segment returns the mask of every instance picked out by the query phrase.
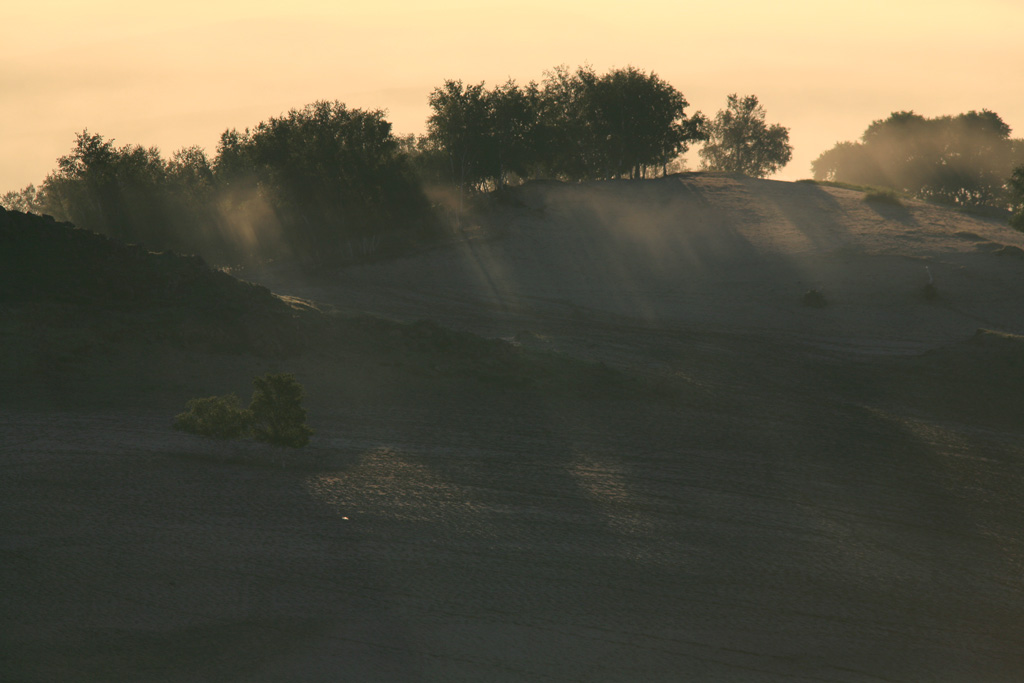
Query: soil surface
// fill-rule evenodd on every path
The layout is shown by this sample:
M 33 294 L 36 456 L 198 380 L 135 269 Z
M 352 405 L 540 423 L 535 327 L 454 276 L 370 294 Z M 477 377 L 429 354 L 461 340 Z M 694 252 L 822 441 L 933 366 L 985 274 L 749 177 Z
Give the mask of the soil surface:
M 314 274 L 283 264 L 243 274 L 298 304 L 407 322 L 426 318 L 442 326 L 385 326 L 310 345 L 301 356 L 256 356 L 135 342 L 39 369 L 29 387 L 22 374 L 0 379 L 0 681 L 1013 681 L 1024 671 L 1024 391 L 1024 262 L 1017 254 L 1024 237 L 993 221 L 907 200 L 900 206 L 869 205 L 858 191 L 693 173 L 656 181 L 525 185 L 470 219 L 453 241 L 404 258 Z M 292 371 L 305 387 L 312 443 L 298 452 L 247 442 L 220 442 L 172 431 L 169 423 L 189 397 L 233 392 L 246 397 L 252 375 Z M 810 290 L 821 293 L 821 305 L 804 305 Z M 480 346 L 473 334 L 505 342 Z

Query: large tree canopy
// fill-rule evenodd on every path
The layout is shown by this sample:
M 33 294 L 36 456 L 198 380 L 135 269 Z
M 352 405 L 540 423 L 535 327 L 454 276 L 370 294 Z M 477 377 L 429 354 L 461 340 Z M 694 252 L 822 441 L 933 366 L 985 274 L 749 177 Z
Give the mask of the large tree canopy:
M 736 172 L 759 178 L 765 177 L 784 167 L 792 159 L 792 147 L 789 143 L 789 129 L 777 124 L 768 125 L 765 120 L 767 113 L 754 94 L 740 98 L 734 93 L 727 97 L 727 108 L 718 112 L 708 127 L 708 141 L 700 151 L 703 167 L 710 170 Z
M 461 189 L 467 185 L 475 185 L 488 177 L 487 161 L 494 136 L 489 99 L 484 83 L 466 86 L 461 80 L 446 80 L 443 86 L 434 89 L 428 100 L 432 113 L 427 122 L 429 139 L 444 156 L 450 181 Z
M 258 124 L 252 131 L 225 130 L 212 161 L 200 147 L 182 148 L 165 161 L 157 149 L 132 145 L 117 147 L 112 140 L 84 131 L 77 135 L 72 152 L 61 157 L 38 191 L 33 187 L 2 197 L 4 205 L 51 214 L 87 229 L 156 249 L 197 252 L 218 263 L 279 256 L 285 246 L 298 256 L 316 261 L 367 252 L 395 233 L 433 225 L 429 206 L 383 113 L 349 108 L 338 102 L 317 102 Z
M 1010 208 L 1012 212 L 1011 225 L 1024 233 L 1024 165 L 1015 168 L 1008 181 L 1009 189 Z
M 131 145 L 116 148 L 114 141 L 86 131 L 77 134 L 72 152 L 57 159 L 58 168 L 46 177 L 42 185 L 41 194 L 47 208 L 58 217 L 71 219 L 80 227 L 98 232 L 104 232 L 120 239 L 142 239 L 143 235 L 134 234 L 140 231 L 150 240 L 167 238 L 160 189 L 166 174 L 166 169 L 157 149 Z
M 612 71 L 586 84 L 585 107 L 598 168 L 594 169 L 601 177 L 643 177 L 648 168 L 663 168 L 688 148 L 690 142 L 703 138 L 699 116 L 687 122 L 684 111 L 688 103 L 680 92 L 653 73 L 646 74 L 632 66 Z
M 260 191 L 276 209 L 278 219 L 284 221 L 289 242 L 302 253 L 316 257 L 333 256 L 356 240 L 415 222 L 425 209 L 426 203 L 401 154 L 398 141 L 381 111 L 350 109 L 340 102 L 320 101 L 261 123 L 250 133 L 227 132 L 222 139 L 218 171 L 227 185 L 256 179 Z
M 843 142 L 821 154 L 811 165 L 815 179 L 888 187 L 926 199 L 965 206 L 997 206 L 1005 202 L 1008 178 L 1015 163 L 1024 162 L 1024 146 L 1010 138 L 1010 128 L 995 112 L 984 110 L 957 115 L 928 118 L 911 112 L 894 112 L 887 118 L 874 121 L 866 129 L 859 142 Z
M 687 103 L 682 94 L 655 74 L 647 74 L 633 67 L 613 70 L 600 76 L 587 66 L 573 72 L 560 66 L 549 72 L 541 85 L 532 82 L 523 88 L 511 80 L 489 91 L 484 83 L 469 85 L 450 80 L 434 90 L 429 99 L 432 113 L 428 121 L 428 149 L 443 154 L 450 181 L 460 187 L 501 186 L 511 177 L 550 176 L 574 180 L 597 178 L 642 177 L 655 170 L 665 171 L 667 164 L 687 150 L 689 143 L 702 138 L 703 120 L 699 114 L 688 120 L 685 113 Z

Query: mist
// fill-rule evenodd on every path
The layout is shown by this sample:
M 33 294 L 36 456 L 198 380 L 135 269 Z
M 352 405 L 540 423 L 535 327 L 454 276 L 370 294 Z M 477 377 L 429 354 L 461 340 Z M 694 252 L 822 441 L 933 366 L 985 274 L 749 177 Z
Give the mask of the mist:
M 1024 153 L 1018 71 L 1024 10 L 1018 2 L 818 2 L 612 3 L 327 2 L 151 5 L 45 0 L 10 8 L 0 86 L 0 229 L 0 562 L 6 587 L 0 617 L 0 678 L 15 680 L 587 681 L 1016 680 L 1024 670 L 1021 569 L 1024 558 Z
M 216 11 L 185 2 L 170 8 L 129 8 L 113 0 L 90 4 L 87 11 L 77 3 L 49 0 L 10 10 L 20 29 L 0 49 L 8 70 L 2 75 L 5 97 L 0 106 L 0 187 L 5 191 L 38 182 L 73 142 L 73 134 L 84 126 L 117 140 L 172 150 L 197 143 L 212 155 L 224 127 L 244 128 L 310 101 L 339 99 L 359 109 L 385 108 L 398 133 L 424 134 L 430 90 L 453 74 L 470 82 L 527 81 L 552 65 L 588 62 L 600 71 L 636 63 L 653 70 L 686 93 L 694 110 L 714 111 L 730 92 L 757 93 L 775 118 L 793 129 L 794 161 L 777 176 L 789 181 L 810 176 L 810 161 L 840 140 L 856 139 L 866 123 L 890 112 L 912 109 L 929 117 L 984 108 L 999 112 L 1014 130 L 1024 130 L 1024 112 L 1011 84 L 1019 81 L 1020 52 L 1014 28 L 1024 22 L 1024 9 L 1017 3 L 992 0 L 972 4 L 970 11 L 953 2 L 864 3 L 858 12 L 812 2 L 786 2 L 766 8 L 754 2 L 732 1 L 713 9 L 651 2 L 624 17 L 605 4 L 562 3 L 556 8 L 533 3 L 469 9 L 463 2 L 418 7 L 391 0 L 354 12 L 309 1 L 291 5 L 286 13 L 268 5 L 219 5 Z M 559 26 L 575 26 L 568 36 Z

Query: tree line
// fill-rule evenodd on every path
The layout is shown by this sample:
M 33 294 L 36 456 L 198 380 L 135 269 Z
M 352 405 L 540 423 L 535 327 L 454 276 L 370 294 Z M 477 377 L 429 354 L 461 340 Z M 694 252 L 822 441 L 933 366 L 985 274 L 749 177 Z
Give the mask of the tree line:
M 197 146 L 181 149 L 166 160 L 155 147 L 121 146 L 87 130 L 76 135 L 75 144 L 40 185 L 4 195 L 2 202 L 8 208 L 49 214 L 83 228 L 153 249 L 197 253 L 215 263 L 232 263 L 270 258 L 287 254 L 315 262 L 352 257 L 379 249 L 389 241 L 437 230 L 437 223 L 410 163 L 383 112 L 351 109 L 340 103 L 321 101 L 262 122 L 251 130 L 228 129 L 221 135 L 214 158 Z
M 985 208 L 1010 208 L 1024 203 L 1024 188 L 1020 180 L 1024 175 L 1024 140 L 1010 138 L 1011 129 L 995 111 L 983 110 L 956 115 L 928 118 L 912 112 L 894 112 L 887 118 L 874 121 L 866 128 L 859 142 L 840 142 L 811 162 L 815 179 L 889 188 L 924 200 L 964 207 Z M 1023 219 L 1018 213 L 1017 223 Z
M 632 67 L 614 69 L 600 75 L 586 65 L 573 71 L 561 66 L 549 71 L 541 83 L 532 81 L 522 87 L 512 80 L 489 89 L 485 83 L 471 84 L 449 79 L 428 97 L 431 110 L 426 135 L 409 143 L 415 148 L 422 173 L 462 189 L 501 188 L 508 183 L 531 178 L 555 178 L 571 181 L 650 177 L 680 167 L 679 159 L 694 143 L 705 143 L 701 154 L 705 168 L 764 177 L 784 166 L 792 156 L 786 127 L 765 124 L 765 113 L 756 96 L 729 96 L 727 108 L 710 120 L 699 111 L 687 117 L 688 102 L 681 92 L 655 74 Z
M 0 203 L 9 208 L 48 214 L 90 230 L 153 249 L 197 253 L 213 263 L 235 263 L 289 255 L 316 263 L 357 258 L 440 230 L 439 207 L 426 198 L 433 187 L 453 187 L 458 198 L 535 178 L 555 178 L 567 181 L 649 177 L 681 168 L 680 158 L 694 143 L 703 142 L 703 167 L 764 177 L 784 165 L 791 157 L 787 128 L 767 125 L 756 97 L 730 96 L 727 109 L 711 120 L 697 112 L 688 117 L 684 94 L 656 75 L 630 66 L 600 74 L 586 66 L 571 70 L 563 66 L 550 70 L 542 81 L 521 86 L 511 80 L 494 88 L 450 79 L 430 93 L 426 135 L 397 137 L 382 111 L 350 109 L 340 102 L 317 102 L 241 131 L 232 128 L 222 133 L 213 158 L 198 146 L 186 147 L 164 159 L 158 148 L 124 145 L 85 130 L 76 135 L 74 146 L 40 185 L 2 196 Z
M 339 102 L 319 101 L 262 122 L 251 129 L 224 131 L 211 158 L 202 147 L 186 147 L 164 159 L 158 148 L 124 145 L 84 130 L 42 183 L 0 197 L 5 207 L 48 214 L 81 227 L 153 249 L 197 253 L 214 263 L 236 263 L 288 255 L 316 263 L 358 258 L 438 232 L 443 226 L 436 187 L 454 188 L 460 215 L 465 196 L 540 177 L 572 181 L 653 177 L 684 168 L 680 156 L 699 143 L 702 168 L 765 178 L 790 162 L 789 128 L 766 122 L 766 112 L 756 96 L 731 95 L 714 117 L 688 112 L 684 94 L 656 74 L 629 66 L 600 74 L 588 65 L 571 70 L 563 65 L 522 86 L 511 80 L 493 87 L 448 79 L 430 93 L 426 135 L 397 137 L 383 111 L 351 109 Z M 815 179 L 894 188 L 925 199 L 965 206 L 1008 206 L 1017 210 L 1017 221 L 1024 229 L 1024 141 L 1010 139 L 1010 129 L 994 112 L 984 111 L 930 119 L 905 111 L 872 123 L 858 142 L 839 143 L 813 161 Z

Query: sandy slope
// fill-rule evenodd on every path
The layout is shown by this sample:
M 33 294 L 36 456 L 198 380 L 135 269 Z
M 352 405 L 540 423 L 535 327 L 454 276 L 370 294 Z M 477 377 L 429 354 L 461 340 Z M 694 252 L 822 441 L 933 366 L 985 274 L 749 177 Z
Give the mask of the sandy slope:
M 354 267 L 304 282 L 283 268 L 258 275 L 276 291 L 402 319 L 432 318 L 453 326 L 592 358 L 666 383 L 664 395 L 510 388 L 437 372 L 411 374 L 382 355 L 312 355 L 284 362 L 185 357 L 170 400 L 155 386 L 128 406 L 64 411 L 0 409 L 0 634 L 0 680 L 283 681 L 1013 681 L 1024 671 L 1021 571 L 1024 560 L 1024 431 L 1017 341 L 983 347 L 959 344 L 981 326 L 1024 333 L 1020 298 L 1024 263 L 1003 247 L 1024 242 L 1000 224 L 924 205 L 873 208 L 857 192 L 799 184 L 686 175 L 653 182 L 524 187 L 461 241 L 393 262 Z M 290 467 L 280 468 L 277 451 L 252 444 L 220 445 L 169 431 L 168 420 L 191 385 L 244 392 L 247 375 L 273 369 L 295 371 L 307 388 L 314 442 Z M 814 286 L 831 302 L 821 309 L 803 307 L 800 297 Z M 941 297 L 923 299 L 928 265 Z M 948 347 L 934 355 L 908 355 L 939 344 Z
M 1024 236 L 999 223 L 908 200 L 903 207 L 866 203 L 861 192 L 822 186 L 693 174 L 636 184 L 625 181 L 585 185 L 531 184 L 512 193 L 513 206 L 499 209 L 461 244 L 400 261 L 343 269 L 324 286 L 298 290 L 345 308 L 433 318 L 489 333 L 514 334 L 523 327 L 542 333 L 558 330 L 564 321 L 620 321 L 666 329 L 765 333 L 852 346 L 917 349 L 964 338 L 980 326 L 1023 333 Z M 818 288 L 831 305 L 821 311 L 801 306 L 804 292 Z M 941 297 L 929 305 L 921 295 L 931 277 Z M 261 280 L 294 292 L 294 283 L 264 275 Z

